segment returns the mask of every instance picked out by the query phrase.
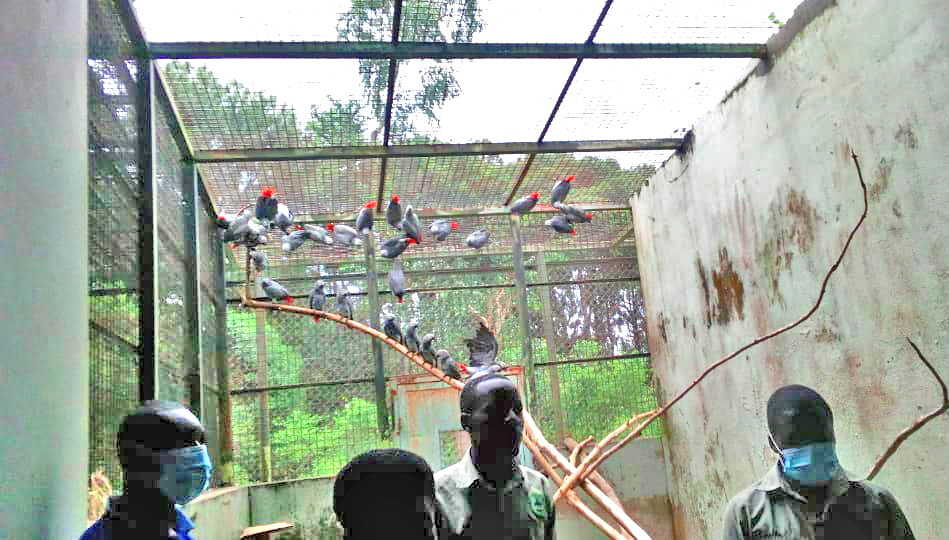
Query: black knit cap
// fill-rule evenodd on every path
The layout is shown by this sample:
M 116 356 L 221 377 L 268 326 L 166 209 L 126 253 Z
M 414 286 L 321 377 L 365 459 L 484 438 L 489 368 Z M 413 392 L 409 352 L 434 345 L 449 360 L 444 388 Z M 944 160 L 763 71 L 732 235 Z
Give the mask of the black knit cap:
M 492 371 L 488 372 L 478 372 L 467 380 L 460 394 L 460 407 L 462 414 L 473 412 L 475 403 L 474 396 L 477 385 L 485 381 L 490 380 L 502 379 L 513 385 L 515 385 L 511 380 L 497 372 Z M 517 391 L 515 387 L 515 395 Z
M 145 402 L 127 415 L 122 421 L 117 432 L 116 442 L 120 460 L 124 466 L 140 467 L 151 460 L 148 456 L 141 456 L 137 447 L 143 447 L 155 452 L 191 446 L 197 443 L 204 443 L 206 438 L 205 429 L 198 418 L 184 405 L 171 401 L 150 400 Z
M 361 512 L 362 517 L 374 501 L 366 500 L 367 495 L 382 500 L 400 500 L 391 497 L 406 497 L 422 495 L 435 499 L 435 486 L 433 472 L 425 460 L 414 453 L 399 449 L 392 448 L 369 451 L 354 458 L 338 473 L 334 485 L 334 495 L 333 508 L 341 524 L 347 528 L 347 516 L 358 517 L 353 511 Z
M 775 441 L 781 449 L 798 447 L 808 444 L 822 442 L 834 442 L 833 415 L 827 402 L 813 389 L 799 385 L 792 385 L 778 389 L 769 399 L 767 405 L 768 427 Z

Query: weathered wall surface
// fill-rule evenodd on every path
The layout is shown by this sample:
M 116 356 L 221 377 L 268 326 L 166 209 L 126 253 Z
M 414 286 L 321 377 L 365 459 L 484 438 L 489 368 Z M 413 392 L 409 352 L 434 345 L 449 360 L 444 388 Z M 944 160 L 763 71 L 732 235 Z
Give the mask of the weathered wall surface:
M 666 447 L 677 538 L 720 538 L 721 514 L 729 498 L 761 476 L 775 462 L 766 442 L 765 402 L 774 388 L 797 382 L 821 391 L 834 409 L 840 457 L 845 467 L 861 476 L 903 427 L 938 404 L 938 387 L 903 339 L 911 336 L 945 376 L 949 375 L 949 154 L 949 5 L 946 1 L 840 0 L 821 4 L 807 1 L 797 14 L 810 10 L 813 19 L 798 31 L 792 18 L 776 45 L 777 55 L 754 72 L 697 125 L 687 149 L 669 160 L 633 202 L 640 269 L 649 315 L 650 346 L 663 400 L 685 387 L 705 365 L 755 337 L 800 317 L 815 300 L 820 282 L 859 215 L 863 203 L 849 149 L 858 153 L 869 189 L 870 213 L 831 285 L 821 308 L 806 324 L 745 354 L 715 373 L 669 414 Z M 945 538 L 949 517 L 940 503 L 949 499 L 949 417 L 941 417 L 908 440 L 876 480 L 894 491 L 919 539 Z

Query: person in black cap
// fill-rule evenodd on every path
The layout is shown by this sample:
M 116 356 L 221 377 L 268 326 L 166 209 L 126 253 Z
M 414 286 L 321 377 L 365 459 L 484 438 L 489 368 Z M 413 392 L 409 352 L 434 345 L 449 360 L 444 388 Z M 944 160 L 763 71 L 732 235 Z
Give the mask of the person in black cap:
M 832 412 L 828 404 L 816 391 L 803 386 L 793 385 L 780 388 L 768 399 L 767 410 L 770 446 L 779 456 L 778 463 L 761 480 L 732 499 L 725 512 L 723 539 L 728 540 L 767 538 L 779 538 L 811 540 L 911 540 L 914 536 L 897 502 L 887 490 L 867 482 L 850 481 L 837 460 Z
M 194 499 L 209 485 L 212 467 L 205 442 L 205 429 L 192 412 L 178 403 L 166 401 L 148 401 L 123 419 L 117 435 L 117 449 L 124 476 L 124 493 L 120 496 L 111 498 L 105 515 L 85 531 L 80 540 L 101 540 L 151 538 L 191 540 L 189 532 L 194 526 L 178 507 Z
M 333 508 L 346 540 L 373 540 L 383 538 L 393 538 L 409 540 L 438 539 L 438 516 L 434 493 L 435 489 L 432 470 L 423 458 L 410 452 L 398 449 L 380 449 L 361 454 L 348 463 L 338 474 L 334 483 Z
M 496 371 L 477 373 L 467 381 L 460 395 L 461 425 L 470 434 L 472 446 L 459 463 L 450 466 L 435 474 L 436 496 L 445 519 L 446 538 L 469 538 L 491 540 L 549 540 L 554 538 L 555 513 L 553 504 L 554 484 L 539 472 L 517 464 L 516 459 L 520 447 L 523 427 L 522 404 L 514 383 Z

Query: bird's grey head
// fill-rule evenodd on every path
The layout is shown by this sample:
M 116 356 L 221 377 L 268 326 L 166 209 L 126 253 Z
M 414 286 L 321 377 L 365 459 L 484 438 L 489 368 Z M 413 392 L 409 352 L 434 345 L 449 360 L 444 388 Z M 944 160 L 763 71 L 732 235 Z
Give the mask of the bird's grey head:
M 435 352 L 435 354 L 436 358 L 440 360 L 444 360 L 448 358 L 451 356 L 449 352 L 445 349 L 440 349 Z
M 316 289 L 321 289 L 325 288 L 325 282 L 321 279 L 316 281 L 315 286 Z

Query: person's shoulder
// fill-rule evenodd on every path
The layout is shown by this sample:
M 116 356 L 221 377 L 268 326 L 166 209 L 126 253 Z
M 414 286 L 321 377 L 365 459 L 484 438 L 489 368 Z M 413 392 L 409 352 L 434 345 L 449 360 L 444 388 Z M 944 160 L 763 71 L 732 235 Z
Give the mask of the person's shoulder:
M 541 488 L 551 496 L 556 490 L 554 483 L 548 477 L 536 470 L 519 464 L 519 468 L 523 476 L 525 485 L 529 488 Z
M 726 513 L 738 512 L 742 509 L 750 506 L 754 506 L 756 499 L 767 496 L 766 492 L 761 490 L 760 485 L 760 480 L 736 493 L 729 501 L 726 506 Z
M 110 540 L 103 525 L 103 521 L 100 519 L 87 528 L 78 540 Z
M 437 488 L 444 486 L 447 484 L 454 485 L 454 481 L 463 471 L 463 462 L 458 462 L 434 473 L 434 479 Z
M 867 481 L 851 481 L 851 484 L 860 488 L 868 497 L 871 502 L 880 505 L 890 507 L 899 506 L 895 498 L 888 489 L 880 485 Z

